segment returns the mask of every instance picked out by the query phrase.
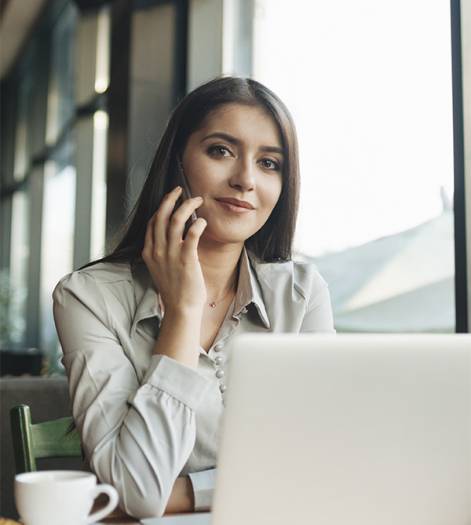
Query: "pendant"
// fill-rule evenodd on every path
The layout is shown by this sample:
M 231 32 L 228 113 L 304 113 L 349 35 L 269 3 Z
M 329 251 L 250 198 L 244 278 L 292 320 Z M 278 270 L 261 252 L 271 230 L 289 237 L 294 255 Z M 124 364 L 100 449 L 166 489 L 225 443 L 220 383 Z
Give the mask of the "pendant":
M 212 308 L 215 308 L 216 307 L 216 303 L 215 302 L 211 302 L 210 304 L 209 302 L 209 306 Z

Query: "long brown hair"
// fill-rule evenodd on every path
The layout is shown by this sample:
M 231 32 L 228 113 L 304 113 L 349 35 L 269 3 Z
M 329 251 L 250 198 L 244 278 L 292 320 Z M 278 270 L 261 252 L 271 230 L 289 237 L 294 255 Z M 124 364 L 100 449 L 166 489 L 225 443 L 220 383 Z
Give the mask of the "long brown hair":
M 263 108 L 272 116 L 280 133 L 284 155 L 282 174 L 282 190 L 276 205 L 264 226 L 245 242 L 245 246 L 260 260 L 265 262 L 290 260 L 298 208 L 299 194 L 299 168 L 297 136 L 293 119 L 283 102 L 269 89 L 253 79 L 228 76 L 219 76 L 193 90 L 182 99 L 171 114 L 139 197 L 124 226 L 121 239 L 115 248 L 108 255 L 97 261 L 93 261 L 83 267 L 100 262 L 128 262 L 132 264 L 140 261 L 143 248 L 147 223 L 158 208 L 165 194 L 171 191 L 178 182 L 177 157 L 181 157 L 190 135 L 201 127 L 210 113 L 226 104 L 236 103 Z

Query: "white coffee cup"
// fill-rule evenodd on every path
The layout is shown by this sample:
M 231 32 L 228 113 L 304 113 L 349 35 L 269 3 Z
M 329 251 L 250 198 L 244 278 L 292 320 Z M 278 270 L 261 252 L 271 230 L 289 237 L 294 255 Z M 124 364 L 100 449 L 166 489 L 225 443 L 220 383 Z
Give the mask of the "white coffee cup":
M 115 509 L 118 503 L 118 493 L 111 485 L 103 484 L 97 485 L 97 477 L 92 473 L 81 471 L 44 471 L 19 474 L 15 476 L 15 503 L 21 519 L 25 525 L 81 525 L 93 523 L 103 518 Z M 89 516 L 95 498 L 102 493 L 108 494 L 109 501 L 106 507 Z

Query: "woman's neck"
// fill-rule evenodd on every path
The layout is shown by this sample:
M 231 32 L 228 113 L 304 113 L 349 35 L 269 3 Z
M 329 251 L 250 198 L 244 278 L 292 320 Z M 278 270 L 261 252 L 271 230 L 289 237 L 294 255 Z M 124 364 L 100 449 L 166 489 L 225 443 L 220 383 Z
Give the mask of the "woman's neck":
M 243 244 L 233 244 L 221 246 L 205 246 L 200 243 L 198 250 L 198 255 L 206 285 L 209 300 L 216 300 L 226 295 L 229 291 L 237 289 L 238 268 L 238 264 L 243 248 Z

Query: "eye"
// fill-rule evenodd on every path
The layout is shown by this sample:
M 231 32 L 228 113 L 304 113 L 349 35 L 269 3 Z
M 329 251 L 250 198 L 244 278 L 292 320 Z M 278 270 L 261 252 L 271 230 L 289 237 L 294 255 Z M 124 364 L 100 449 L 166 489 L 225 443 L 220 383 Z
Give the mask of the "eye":
M 280 169 L 280 165 L 278 162 L 274 161 L 271 159 L 266 158 L 261 161 L 262 162 L 267 162 L 274 166 L 275 167 L 271 168 L 265 164 L 265 168 L 266 167 L 271 170 L 275 171 L 279 171 Z
M 213 145 L 208 148 L 208 153 L 212 155 L 214 154 L 217 156 L 225 156 L 227 155 L 222 155 L 220 154 L 221 150 L 225 151 L 230 153 L 230 152 L 225 146 L 221 145 Z

